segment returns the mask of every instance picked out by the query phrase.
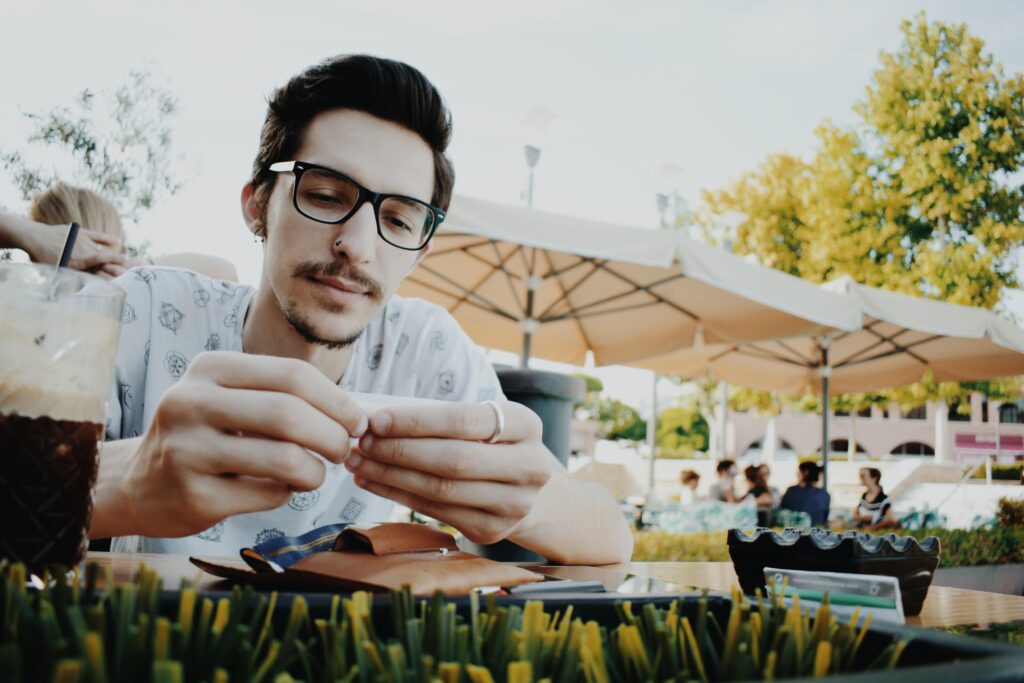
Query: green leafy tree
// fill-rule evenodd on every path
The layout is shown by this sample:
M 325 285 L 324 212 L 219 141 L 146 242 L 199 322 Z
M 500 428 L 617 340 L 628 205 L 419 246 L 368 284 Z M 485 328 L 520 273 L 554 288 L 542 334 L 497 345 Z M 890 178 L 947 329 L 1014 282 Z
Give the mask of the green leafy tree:
M 1024 239 L 1024 186 L 1011 180 L 1024 169 L 1024 74 L 1008 75 L 964 24 L 929 23 L 923 14 L 902 24 L 903 42 L 896 52 L 884 52 L 863 99 L 855 105 L 858 124 L 843 129 L 826 120 L 816 129 L 817 149 L 808 161 L 786 153 L 774 155 L 724 189 L 705 192 L 701 223 L 713 240 L 731 239 L 737 252 L 754 254 L 764 264 L 817 283 L 848 275 L 858 282 L 908 294 L 993 309 L 999 302 L 1004 288 L 1015 286 L 1015 254 Z M 971 391 L 994 391 L 994 383 L 954 384 L 927 382 L 881 395 L 836 398 L 832 406 L 862 407 L 872 402 L 944 400 L 963 405 Z M 1017 382 L 1003 383 L 998 388 L 1013 397 Z M 739 214 L 743 220 L 728 227 L 724 217 Z
M 581 373 L 572 374 L 584 380 L 587 386 L 585 397 L 575 408 L 574 414 L 577 420 L 594 420 L 600 423 L 603 438 L 610 440 L 643 441 L 646 437 L 646 421 L 641 419 L 636 409 L 616 399 L 603 395 L 603 384 L 599 378 Z
M 656 436 L 659 457 L 691 457 L 699 452 L 706 452 L 709 446 L 710 432 L 708 424 L 701 412 L 697 400 L 687 400 L 660 412 Z
M 126 82 L 110 91 L 81 90 L 70 103 L 23 114 L 33 127 L 23 147 L 0 147 L 0 163 L 25 202 L 60 180 L 92 189 L 112 203 L 126 221 L 135 222 L 158 202 L 173 195 L 182 187 L 183 159 L 174 149 L 173 122 L 179 111 L 179 102 L 167 86 L 156 81 L 149 68 L 130 72 Z

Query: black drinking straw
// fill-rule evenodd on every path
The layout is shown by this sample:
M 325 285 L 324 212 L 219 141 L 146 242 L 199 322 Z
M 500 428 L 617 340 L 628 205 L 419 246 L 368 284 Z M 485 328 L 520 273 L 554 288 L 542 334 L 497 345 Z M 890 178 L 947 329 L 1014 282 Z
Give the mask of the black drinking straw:
M 60 269 L 68 267 L 80 227 L 78 223 L 72 222 L 58 263 L 55 269 L 50 289 L 49 298 L 51 301 L 55 299 Z
M 78 223 L 72 221 L 58 265 L 58 268 L 64 268 L 68 266 L 80 227 Z

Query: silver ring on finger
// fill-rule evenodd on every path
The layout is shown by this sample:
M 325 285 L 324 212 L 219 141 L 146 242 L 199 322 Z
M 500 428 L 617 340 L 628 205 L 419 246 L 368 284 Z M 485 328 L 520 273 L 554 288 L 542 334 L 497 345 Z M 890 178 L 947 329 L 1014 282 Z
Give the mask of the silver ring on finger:
M 483 440 L 483 443 L 492 444 L 497 443 L 503 434 L 505 427 L 505 417 L 503 411 L 498 403 L 492 400 L 487 400 L 482 403 L 488 405 L 494 412 L 496 419 L 496 427 L 494 433 L 489 439 Z

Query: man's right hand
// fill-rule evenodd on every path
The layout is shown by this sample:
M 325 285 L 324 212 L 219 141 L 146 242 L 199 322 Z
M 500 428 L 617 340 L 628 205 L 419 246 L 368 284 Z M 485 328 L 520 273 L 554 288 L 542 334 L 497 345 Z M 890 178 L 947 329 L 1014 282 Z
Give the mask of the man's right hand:
M 349 456 L 350 437 L 360 437 L 367 429 L 368 417 L 348 395 L 313 366 L 301 360 L 227 352 L 208 352 L 197 355 L 180 381 L 165 393 L 145 434 L 128 453 L 117 454 L 117 442 L 105 443 L 91 537 L 138 534 L 153 537 L 179 537 L 197 533 L 232 515 L 277 508 L 288 501 L 293 492 L 317 489 L 325 479 L 325 465 L 311 451 L 339 464 Z

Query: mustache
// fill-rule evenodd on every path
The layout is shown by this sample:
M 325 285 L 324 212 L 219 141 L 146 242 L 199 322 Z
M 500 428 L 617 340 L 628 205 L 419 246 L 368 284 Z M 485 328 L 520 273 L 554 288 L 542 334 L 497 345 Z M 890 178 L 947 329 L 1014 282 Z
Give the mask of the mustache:
M 365 273 L 352 265 L 336 261 L 327 263 L 303 262 L 296 266 L 293 271 L 292 276 L 298 278 L 322 277 L 335 278 L 341 278 L 366 290 L 367 295 L 376 300 L 381 298 L 383 289 L 381 284 Z

